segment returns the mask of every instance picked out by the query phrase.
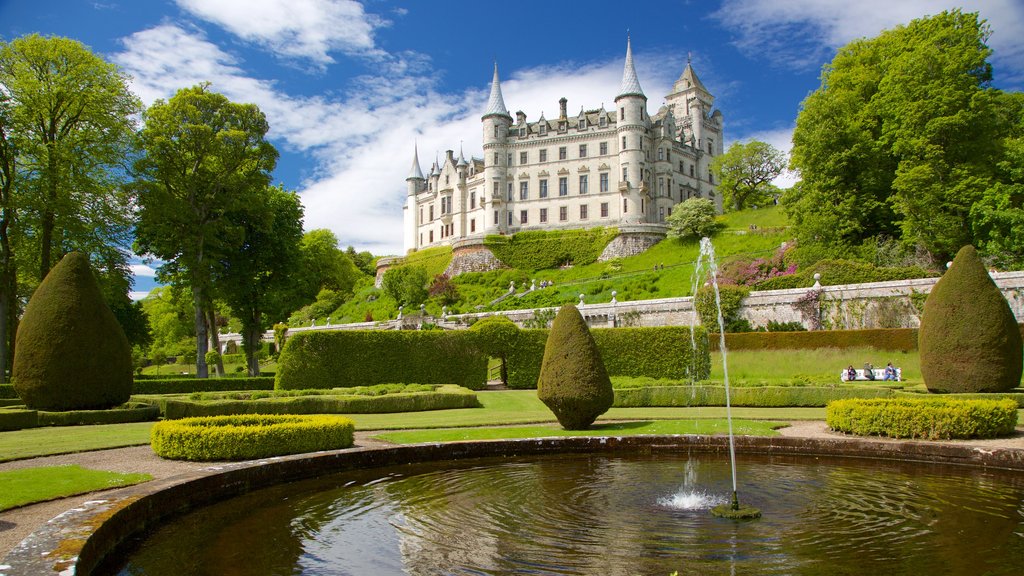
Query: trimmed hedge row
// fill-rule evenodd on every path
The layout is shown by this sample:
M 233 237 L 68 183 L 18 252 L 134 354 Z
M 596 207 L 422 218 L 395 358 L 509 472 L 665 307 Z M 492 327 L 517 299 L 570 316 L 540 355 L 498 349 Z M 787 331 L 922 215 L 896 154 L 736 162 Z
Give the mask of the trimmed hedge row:
M 537 270 L 555 268 L 569 261 L 578 266 L 594 263 L 607 246 L 619 233 L 618 229 L 597 227 L 582 230 L 542 231 L 527 231 L 519 232 L 511 236 L 491 235 L 485 237 L 484 244 L 498 260 L 510 267 L 522 270 Z
M 196 392 L 209 392 L 255 390 L 270 390 L 274 389 L 275 378 L 269 376 L 247 378 L 197 378 L 193 377 L 181 378 L 148 379 L 142 381 L 136 380 L 133 385 L 133 394 L 176 394 Z
M 0 431 L 21 430 L 19 429 L 38 427 L 38 414 L 36 410 L 20 409 L 0 409 Z
M 479 402 L 473 391 L 448 385 L 440 387 L 437 391 L 388 394 L 379 396 L 326 395 L 268 398 L 249 400 L 194 400 L 178 397 L 158 397 L 136 396 L 135 400 L 152 404 L 169 420 L 191 417 L 248 414 L 338 414 L 410 412 L 479 407 Z
M 726 333 L 726 346 L 728 350 L 768 350 L 869 347 L 881 350 L 908 351 L 917 349 L 917 329 L 900 328 L 896 329 L 832 330 L 787 332 L 762 332 Z M 717 334 L 713 334 L 710 339 L 711 351 L 719 351 L 719 341 Z
M 151 445 L 155 453 L 163 458 L 201 461 L 222 460 L 244 460 L 351 447 L 354 439 L 354 424 L 350 419 L 328 415 L 307 416 L 297 415 L 239 415 L 164 421 L 154 425 L 151 434 Z
M 993 400 L 966 400 L 942 398 L 914 399 L 899 398 L 895 399 L 850 399 L 831 402 L 826 409 L 826 423 L 834 430 L 860 435 L 877 435 L 898 438 L 946 439 L 959 438 L 991 438 L 1013 433 L 1018 419 L 1018 404 L 1011 399 Z
M 0 409 L 0 431 L 6 431 L 45 426 L 61 426 L 111 424 L 152 421 L 158 419 L 161 413 L 157 406 L 137 403 L 129 403 L 128 407 L 102 410 L 81 410 L 57 412 L 29 410 L 21 408 L 5 409 Z
M 814 387 L 810 386 L 792 387 L 762 386 L 758 387 L 730 387 L 730 402 L 732 406 L 755 407 L 824 407 L 830 402 L 841 399 L 890 397 L 896 394 L 893 390 L 885 388 Z M 725 406 L 725 386 L 663 386 L 652 387 L 616 389 L 614 407 L 678 407 Z
M 19 398 L 13 384 L 0 384 L 0 399 L 15 399 Z

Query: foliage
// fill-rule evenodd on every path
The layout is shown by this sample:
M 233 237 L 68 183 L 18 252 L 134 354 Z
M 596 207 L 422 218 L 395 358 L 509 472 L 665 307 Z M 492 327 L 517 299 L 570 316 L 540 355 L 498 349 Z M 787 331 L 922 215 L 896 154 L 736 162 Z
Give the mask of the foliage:
M 847 348 L 872 347 L 878 350 L 907 351 L 917 349 L 917 330 L 906 328 L 893 329 L 843 330 L 828 330 L 785 332 L 759 332 L 732 334 L 726 334 L 726 346 L 729 351 L 740 350 L 802 350 L 828 348 Z M 711 350 L 718 351 L 718 339 L 711 339 Z M 841 366 L 836 366 L 836 374 Z
M 718 286 L 718 298 L 716 302 L 715 287 L 706 285 L 699 288 L 693 300 L 694 306 L 701 321 L 701 325 L 709 332 L 716 332 L 720 330 L 718 320 L 719 304 L 726 332 L 735 332 L 736 328 L 750 326 L 748 321 L 745 325 L 738 315 L 743 301 L 750 292 L 749 288 L 742 286 L 722 285 Z
M 791 275 L 778 276 L 757 282 L 756 290 L 786 289 L 811 286 L 815 283 L 814 274 L 820 274 L 819 283 L 823 286 L 889 281 L 922 278 L 934 276 L 934 273 L 916 266 L 896 267 L 878 267 L 866 262 L 840 259 L 823 259 Z
M 49 410 L 102 409 L 128 401 L 132 384 L 132 368 L 131 351 L 125 335 L 108 307 L 103 301 L 86 256 L 80 253 L 69 253 L 44 279 L 28 304 L 18 330 L 13 376 L 18 394 L 30 408 Z
M 802 182 L 783 198 L 801 241 L 851 247 L 867 239 L 882 236 L 901 238 L 905 244 L 924 246 L 937 261 L 944 261 L 964 244 L 989 242 L 985 234 L 995 234 L 993 248 L 1001 249 L 1007 224 L 1020 207 L 1020 199 L 1004 204 L 1009 210 L 992 221 L 986 217 L 997 214 L 1005 191 L 1020 183 L 1019 177 L 998 167 L 1005 161 L 1012 162 L 1012 138 L 1020 135 L 1020 98 L 1007 96 L 989 86 L 993 72 L 987 60 L 991 52 L 986 43 L 990 29 L 974 14 L 954 10 L 915 20 L 870 39 L 857 40 L 845 46 L 823 72 L 821 87 L 804 100 L 793 137 L 792 166 L 800 171 Z
M 765 331 L 770 332 L 791 332 L 806 331 L 806 328 L 799 322 L 794 321 L 786 322 L 782 322 L 771 320 L 765 325 Z
M 937 392 L 997 392 L 1011 390 L 1019 385 L 1024 367 L 1024 345 L 1013 313 L 1004 297 L 983 266 L 973 246 L 965 246 L 960 250 L 946 274 L 934 285 L 925 303 L 919 334 L 922 374 L 929 390 Z
M 180 90 L 169 101 L 157 100 L 144 114 L 145 126 L 138 136 L 144 155 L 134 163 L 139 206 L 136 233 L 136 251 L 154 254 L 166 263 L 159 268 L 161 277 L 177 285 L 188 286 L 192 296 L 198 376 L 207 377 L 205 359 L 208 343 L 207 314 L 212 312 L 214 293 L 213 278 L 221 259 L 241 249 L 245 240 L 245 229 L 231 214 L 244 213 L 250 205 L 259 204 L 260 194 L 265 193 L 278 153 L 264 138 L 269 127 L 263 113 L 254 104 L 237 104 L 210 90 L 207 83 Z
M 251 390 L 272 390 L 274 386 L 274 377 L 268 376 L 246 378 L 211 378 L 201 379 L 192 377 L 184 378 L 167 378 L 135 380 L 133 387 L 133 394 L 175 394 L 195 392 L 205 392 Z
M 17 399 L 18 397 L 13 385 L 11 384 L 0 384 L 0 399 Z
M 273 325 L 275 352 L 275 356 L 279 356 L 284 347 L 287 340 L 288 328 L 290 327 L 285 323 L 277 323 Z
M 0 499 L 0 511 L 39 502 L 57 499 L 89 492 L 131 485 L 151 480 L 152 475 L 140 473 L 121 473 L 87 469 L 74 465 L 31 467 L 30 468 L 0 472 L 0 482 L 5 488 Z
M 445 273 L 434 276 L 428 288 L 428 296 L 438 300 L 443 306 L 450 306 L 459 301 L 459 295 L 457 287 L 452 283 L 450 278 Z
M 549 329 L 557 313 L 556 308 L 541 308 L 533 311 L 533 316 L 523 322 L 523 327 L 527 329 Z
M 38 418 L 38 414 L 36 410 L 32 410 L 16 408 L 0 408 L 0 431 L 11 431 L 32 428 L 39 426 Z
M 843 400 L 830 403 L 826 411 L 826 423 L 834 430 L 860 435 L 878 435 L 899 438 L 943 439 L 992 438 L 1014 433 L 1018 418 L 1018 404 L 1011 399 L 993 400 L 966 400 L 942 398 L 918 399 L 893 399 Z
M 352 246 L 347 246 L 345 253 L 349 258 L 363 274 L 370 276 L 375 276 L 375 257 L 368 251 L 357 252 Z
M 888 397 L 896 394 L 892 389 L 877 387 L 864 387 L 774 386 L 740 387 L 732 386 L 728 393 L 731 406 L 754 407 L 822 407 L 835 400 L 850 398 L 869 398 Z M 694 386 L 648 386 L 633 388 L 620 388 L 615 390 L 615 407 L 674 407 L 725 406 L 725 387 L 714 385 Z
M 611 383 L 597 346 L 582 316 L 574 305 L 566 305 L 561 308 L 556 316 L 545 345 L 540 374 L 537 382 L 538 398 L 550 408 L 564 429 L 571 430 L 586 429 L 611 406 L 614 398 Z
M 714 158 L 711 168 L 718 182 L 717 188 L 723 196 L 723 205 L 726 209 L 736 210 L 769 203 L 778 190 L 771 182 L 787 168 L 785 154 L 767 143 L 755 139 L 747 143 L 734 142 L 725 153 Z
M 327 289 L 346 297 L 351 295 L 358 282 L 366 273 L 356 265 L 352 255 L 362 258 L 350 248 L 351 253 L 339 249 L 336 235 L 328 229 L 314 229 L 304 234 L 301 239 L 301 257 L 294 273 L 298 291 L 307 302 L 323 290 Z M 313 317 L 324 317 L 328 314 L 322 315 Z M 328 313 L 334 309 L 325 311 Z
M 567 263 L 579 266 L 594 263 L 606 247 L 619 233 L 617 228 L 596 227 L 582 230 L 546 231 L 523 231 L 510 236 L 492 235 L 485 237 L 484 245 L 505 265 L 522 270 L 536 270 L 557 268 Z
M 718 278 L 720 284 L 728 284 L 754 286 L 768 279 L 795 274 L 797 267 L 796 263 L 786 262 L 786 253 L 792 249 L 792 244 L 786 244 L 773 252 L 772 256 L 766 258 L 758 257 L 754 258 L 742 257 L 731 259 L 723 263 L 720 267 Z
M 116 424 L 153 421 L 160 417 L 160 411 L 155 407 L 132 402 L 125 406 L 112 409 L 96 410 L 77 410 L 56 412 L 38 411 L 38 422 L 40 426 L 71 426 L 105 424 Z
M 428 294 L 426 285 L 429 279 L 426 269 L 419 266 L 402 266 L 389 268 L 383 275 L 381 287 L 384 293 L 406 308 L 419 305 L 427 299 Z
M 395 383 L 421 383 L 456 384 L 472 389 L 482 388 L 486 381 L 487 358 L 472 344 L 471 338 L 464 333 L 441 331 L 350 331 L 320 332 L 314 331 L 296 334 L 289 339 L 280 357 L 275 387 L 281 389 L 325 388 L 346 387 L 390 382 Z
M 337 416 L 322 415 L 310 416 L 286 415 L 245 415 L 185 419 L 160 422 L 153 426 L 151 444 L 155 453 L 163 458 L 205 461 L 216 460 L 244 460 L 351 447 L 354 437 L 354 426 L 351 420 Z
M 675 207 L 671 214 L 666 219 L 666 223 L 670 227 L 667 234 L 669 238 L 687 239 L 709 237 L 713 235 L 717 227 L 715 220 L 715 205 L 710 199 L 700 198 L 689 198 Z

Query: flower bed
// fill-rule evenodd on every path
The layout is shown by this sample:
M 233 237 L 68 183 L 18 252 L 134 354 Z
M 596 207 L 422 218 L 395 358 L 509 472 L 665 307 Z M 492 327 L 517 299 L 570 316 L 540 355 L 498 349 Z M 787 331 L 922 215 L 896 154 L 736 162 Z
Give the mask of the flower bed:
M 354 425 L 350 419 L 329 415 L 237 415 L 233 416 L 200 417 L 160 422 L 154 425 L 151 434 L 151 444 L 155 453 L 163 458 L 201 461 L 224 460 L 244 460 L 351 447 L 353 443 Z

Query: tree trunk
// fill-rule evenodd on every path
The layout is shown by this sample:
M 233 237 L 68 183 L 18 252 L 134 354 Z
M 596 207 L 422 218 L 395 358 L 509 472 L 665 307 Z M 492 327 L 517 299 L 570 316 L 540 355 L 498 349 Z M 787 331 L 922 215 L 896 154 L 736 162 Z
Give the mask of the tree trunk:
M 257 312 L 251 322 L 245 322 L 243 326 L 243 347 L 245 351 L 248 376 L 255 377 L 260 375 L 259 358 L 259 352 L 262 342 L 262 332 L 260 319 L 261 315 Z
M 203 301 L 204 300 L 201 288 L 194 284 L 193 289 L 194 319 L 194 326 L 196 333 L 197 354 L 196 355 L 196 374 L 198 378 L 208 378 L 208 369 L 206 363 L 205 356 L 208 349 L 207 332 Z
M 220 354 L 221 348 L 219 340 L 219 330 L 216 321 L 216 313 L 211 303 L 207 311 L 209 335 L 211 345 L 210 349 L 217 351 L 218 355 L 215 366 L 215 370 L 218 377 L 224 377 L 225 375 L 222 358 Z
M 51 258 L 55 220 L 54 208 L 57 203 L 57 163 L 55 147 L 56 143 L 50 142 L 47 145 L 49 173 L 46 180 L 46 199 L 41 216 L 40 233 L 40 269 L 39 280 L 42 281 L 48 273 L 51 267 Z

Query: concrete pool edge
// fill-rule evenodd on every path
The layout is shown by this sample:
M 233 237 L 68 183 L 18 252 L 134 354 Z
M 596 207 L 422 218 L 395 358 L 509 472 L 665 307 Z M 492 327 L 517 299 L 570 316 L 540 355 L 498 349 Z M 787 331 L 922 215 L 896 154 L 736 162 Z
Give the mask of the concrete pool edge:
M 496 456 L 512 457 L 566 452 L 621 453 L 673 452 L 683 450 L 709 452 L 727 452 L 729 438 L 722 436 L 628 436 L 624 437 L 576 437 L 421 444 L 401 446 L 367 447 L 289 456 L 240 463 L 216 464 L 201 470 L 121 489 L 59 515 L 20 543 L 0 563 L 0 574 L 90 574 L 109 555 L 134 537 L 176 515 L 224 499 L 275 484 L 350 470 L 434 461 Z M 745 454 L 842 456 L 914 462 L 950 464 L 1024 471 L 1024 449 L 982 447 L 951 443 L 912 441 L 896 442 L 862 438 L 742 437 L 736 437 L 737 453 Z

